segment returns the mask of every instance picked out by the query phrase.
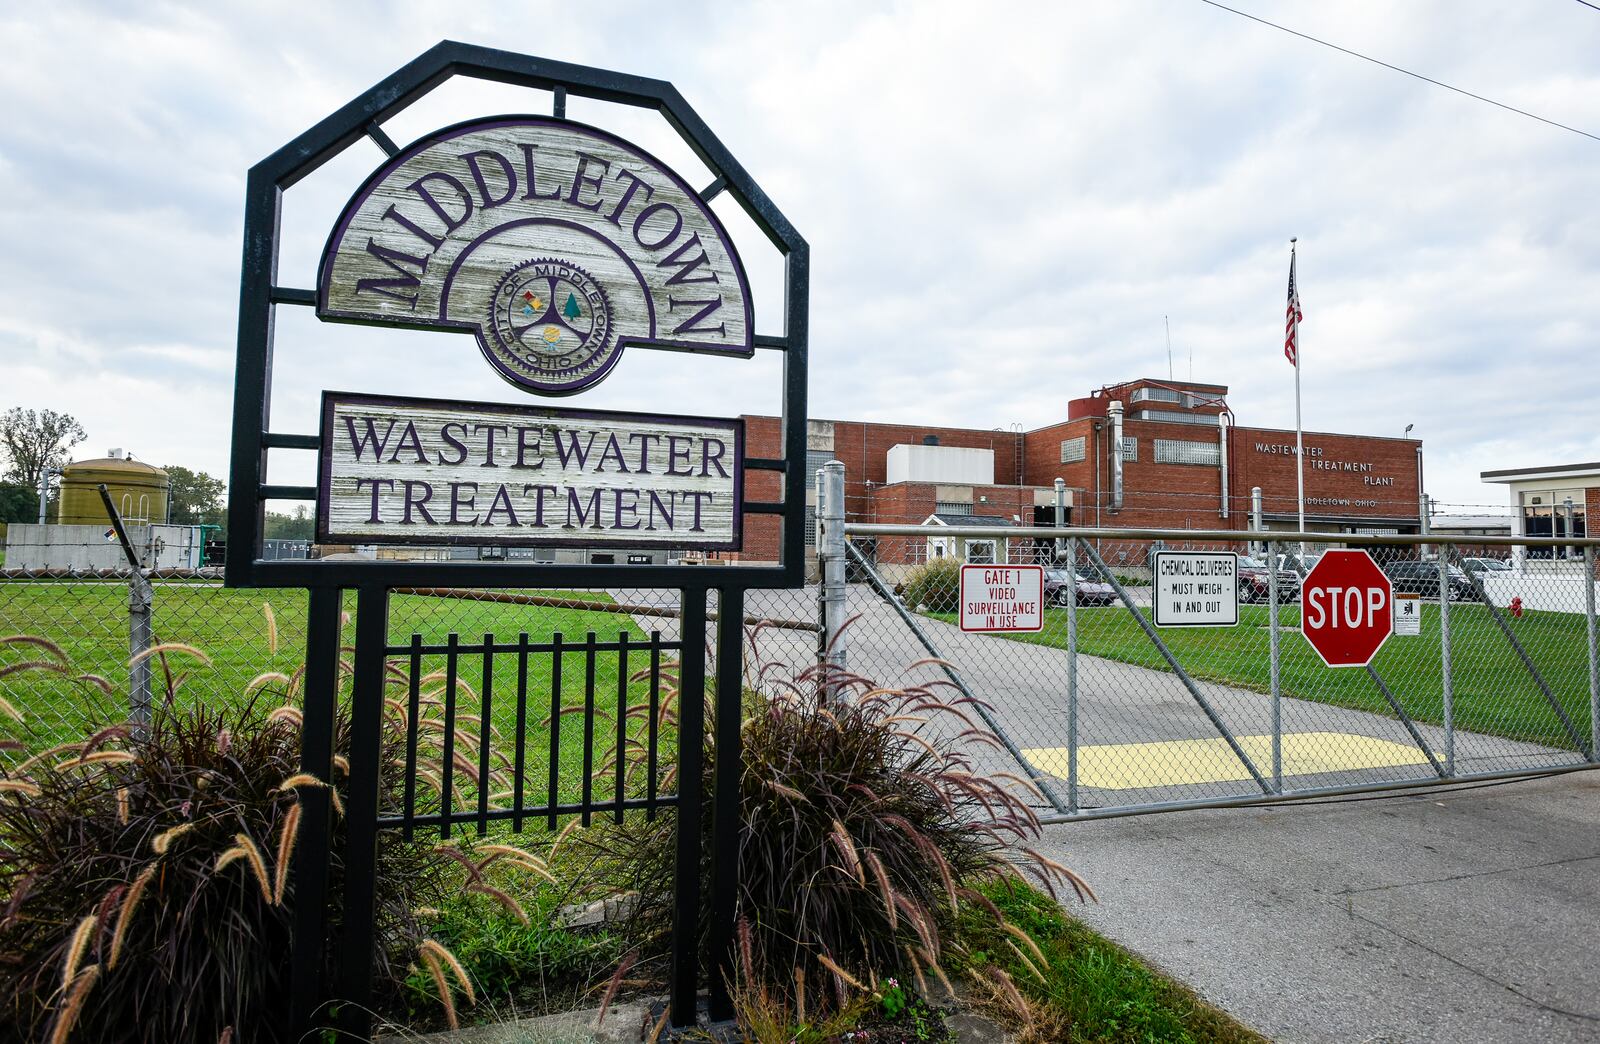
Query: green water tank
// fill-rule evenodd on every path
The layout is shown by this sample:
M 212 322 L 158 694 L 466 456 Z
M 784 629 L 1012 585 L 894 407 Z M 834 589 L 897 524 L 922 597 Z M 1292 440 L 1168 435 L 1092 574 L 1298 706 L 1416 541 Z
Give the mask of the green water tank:
M 118 449 L 112 449 L 107 457 L 75 462 L 62 471 L 57 522 L 66 525 L 109 525 L 110 520 L 98 491 L 98 484 L 105 484 L 119 512 L 127 524 L 164 524 L 168 519 L 170 482 L 166 472 L 149 464 L 131 459 Z

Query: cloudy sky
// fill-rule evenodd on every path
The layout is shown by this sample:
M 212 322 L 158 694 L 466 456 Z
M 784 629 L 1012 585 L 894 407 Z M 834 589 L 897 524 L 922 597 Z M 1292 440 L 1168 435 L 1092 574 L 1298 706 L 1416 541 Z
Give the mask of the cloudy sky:
M 0 403 L 72 411 L 90 432 L 80 457 L 122 445 L 149 462 L 226 472 L 245 170 L 434 42 L 450 38 L 672 80 L 812 243 L 813 416 L 1032 429 L 1064 417 L 1066 401 L 1112 381 L 1168 372 L 1163 316 L 1170 317 L 1174 373 L 1227 385 L 1240 423 L 1293 427 L 1293 371 L 1280 354 L 1289 236 L 1300 237 L 1306 429 L 1399 435 L 1408 422 L 1425 441 L 1430 492 L 1450 504 L 1505 503 L 1476 477 L 1482 469 L 1600 459 L 1594 404 L 1600 400 L 1600 142 L 1432 86 L 1193 0 L 1087 0 L 1053 3 L 489 3 L 254 4 L 66 3 L 0 5 L 0 245 Z M 1574 0 L 1237 0 L 1232 6 L 1590 133 L 1600 134 L 1600 12 Z M 322 388 L 513 400 L 468 337 L 319 324 L 305 309 L 279 308 L 273 429 L 312 432 Z M 721 414 L 776 411 L 776 360 L 706 360 L 638 350 L 583 404 Z M 286 195 L 280 284 L 312 287 L 319 250 L 340 207 L 382 156 L 363 142 Z M 436 127 L 481 114 L 549 111 L 548 95 L 456 79 L 386 125 L 402 145 Z M 568 115 L 617 130 L 677 165 L 692 185 L 710 180 L 663 124 L 641 113 L 574 99 Z M 779 314 L 778 258 L 725 198 L 719 202 L 751 271 L 762 330 Z M 310 482 L 310 455 L 285 452 L 271 461 L 271 481 Z

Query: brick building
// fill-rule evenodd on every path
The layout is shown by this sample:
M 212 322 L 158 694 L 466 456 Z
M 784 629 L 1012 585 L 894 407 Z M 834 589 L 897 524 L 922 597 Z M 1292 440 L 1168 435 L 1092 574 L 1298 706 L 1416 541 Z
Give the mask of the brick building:
M 1007 554 L 1016 561 L 1030 542 L 1005 538 L 1005 527 L 1052 523 L 1055 478 L 1067 485 L 1068 523 L 1077 526 L 1183 529 L 1247 529 L 1254 487 L 1261 488 L 1263 526 L 1281 531 L 1297 529 L 1295 432 L 1238 425 L 1222 385 L 1141 379 L 1108 386 L 1068 403 L 1064 419 L 1030 431 L 820 420 L 808 422 L 808 548 L 814 541 L 815 470 L 833 458 L 845 464 L 847 517 L 851 521 L 927 525 L 929 538 L 881 540 L 873 550 L 882 564 L 911 563 L 941 552 L 965 557 Z M 1417 439 L 1305 432 L 1306 529 L 1326 533 L 1416 533 L 1422 492 L 1422 447 Z M 743 560 L 771 561 L 776 555 L 778 520 L 754 515 L 745 524 Z M 772 417 L 746 416 L 748 454 L 780 456 L 779 421 Z M 977 518 L 991 520 L 997 537 L 969 549 L 938 538 L 937 528 Z M 750 499 L 770 500 L 779 497 L 781 480 L 775 472 L 749 473 L 745 492 Z

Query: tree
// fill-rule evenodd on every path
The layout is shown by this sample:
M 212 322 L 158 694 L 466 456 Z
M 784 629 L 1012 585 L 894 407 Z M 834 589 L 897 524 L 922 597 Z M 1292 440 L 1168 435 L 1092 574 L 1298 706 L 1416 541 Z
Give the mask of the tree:
M 304 506 L 298 506 L 294 515 L 268 511 L 265 516 L 264 538 L 309 541 L 314 538 L 314 520 Z
M 31 489 L 38 489 L 41 472 L 47 467 L 57 471 L 71 461 L 71 448 L 86 438 L 86 433 L 78 421 L 70 415 L 47 409 L 36 411 L 15 407 L 0 414 L 0 450 L 8 462 L 6 477 Z
M 164 467 L 169 479 L 169 520 L 177 524 L 224 524 L 225 510 L 223 499 L 226 489 L 225 482 L 204 472 L 191 470 L 181 466 L 169 465 Z
M 37 490 L 18 483 L 0 483 L 0 523 L 36 523 L 38 519 L 38 503 Z

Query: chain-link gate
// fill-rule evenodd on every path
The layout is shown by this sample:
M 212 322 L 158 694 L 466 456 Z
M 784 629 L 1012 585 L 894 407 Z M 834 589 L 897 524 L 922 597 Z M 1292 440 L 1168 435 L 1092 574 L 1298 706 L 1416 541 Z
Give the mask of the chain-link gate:
M 1041 790 L 1044 819 L 1078 819 L 1594 767 L 1597 705 L 1594 541 L 1474 537 L 1472 554 L 1427 536 L 1130 530 L 1015 527 L 1007 529 L 998 562 L 1044 566 L 1043 629 L 1008 634 L 964 633 L 957 623 L 960 547 L 965 538 L 993 541 L 995 530 L 941 527 L 935 536 L 958 553 L 909 565 L 874 560 L 863 548 L 930 540 L 926 526 L 845 524 L 824 518 L 821 554 L 846 559 L 858 583 L 843 584 L 845 624 L 830 623 L 835 658 L 864 673 L 919 656 L 965 694 L 1002 740 L 1006 753 Z M 1301 630 L 1302 585 L 1323 551 L 1346 545 L 1366 549 L 1416 623 L 1391 635 L 1367 667 L 1325 666 Z M 1239 612 L 1235 627 L 1157 628 L 1152 615 L 1152 552 L 1163 549 L 1236 551 Z M 1484 549 L 1517 553 L 1512 561 L 1481 556 Z

